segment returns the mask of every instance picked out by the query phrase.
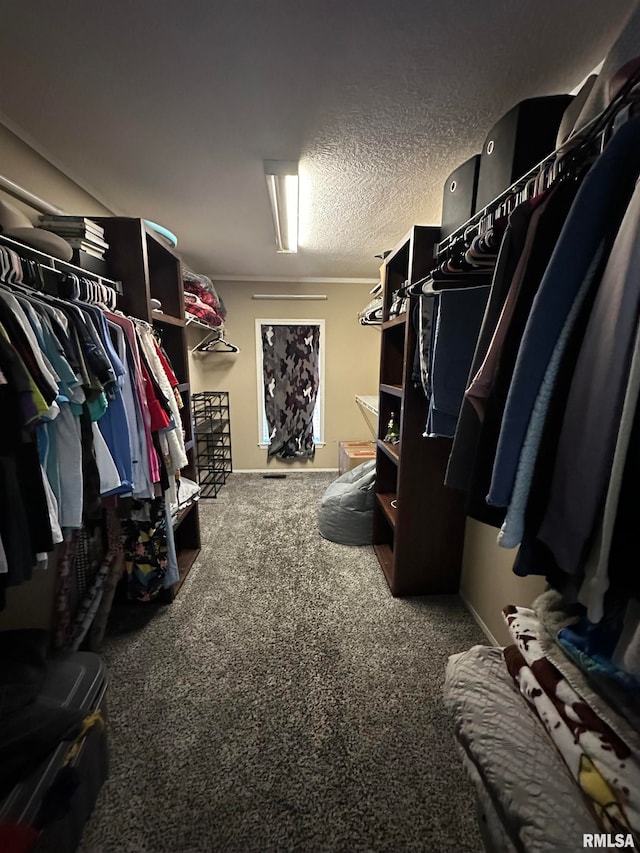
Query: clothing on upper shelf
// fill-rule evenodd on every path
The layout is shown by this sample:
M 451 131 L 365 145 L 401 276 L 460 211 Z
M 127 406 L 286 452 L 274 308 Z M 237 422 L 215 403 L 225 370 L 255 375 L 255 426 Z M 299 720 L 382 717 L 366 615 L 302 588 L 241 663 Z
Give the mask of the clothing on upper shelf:
M 211 279 L 207 276 L 195 273 L 183 264 L 182 269 L 183 284 L 185 289 L 198 295 L 199 294 L 202 301 L 215 311 L 223 322 L 226 317 L 227 312 L 222 299 L 216 289 Z M 199 285 L 203 290 L 197 290 L 191 285 Z
M 198 276 L 183 269 L 184 301 L 185 313 L 209 325 L 217 327 L 223 323 L 225 313 L 219 298 L 210 279 L 204 276 Z

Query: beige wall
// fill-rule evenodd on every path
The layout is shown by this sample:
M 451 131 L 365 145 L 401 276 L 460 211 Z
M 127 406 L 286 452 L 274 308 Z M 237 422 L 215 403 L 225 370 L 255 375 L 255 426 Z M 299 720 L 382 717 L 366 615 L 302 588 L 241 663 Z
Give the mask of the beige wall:
M 502 617 L 502 607 L 511 604 L 527 606 L 545 589 L 545 580 L 540 577 L 520 578 L 511 572 L 516 552 L 498 547 L 496 540 L 498 530 L 469 518 L 466 523 L 465 542 L 461 583 L 461 595 L 467 605 L 490 638 L 502 646 L 512 642 Z
M 238 354 L 191 355 L 190 365 L 192 386 L 197 391 L 215 390 L 230 391 L 233 469 L 267 469 L 267 451 L 258 446 L 258 416 L 255 333 L 255 319 L 325 319 L 325 447 L 317 448 L 314 462 L 289 463 L 278 460 L 269 461 L 268 469 L 287 469 L 338 468 L 338 441 L 372 440 L 371 423 L 355 400 L 355 394 L 378 395 L 380 332 L 377 327 L 362 327 L 356 313 L 370 301 L 370 284 L 304 284 L 215 282 L 227 309 L 226 334 L 228 340 L 241 348 Z M 253 293 L 327 294 L 327 301 L 256 301 L 251 298 Z M 189 336 L 190 345 L 195 346 L 203 332 L 190 329 Z
M 8 129 L 0 124 L 0 174 L 52 205 L 57 207 L 69 215 L 111 215 L 110 211 L 22 141 Z M 0 197 L 23 210 L 32 221 L 37 222 L 37 213 L 0 190 Z

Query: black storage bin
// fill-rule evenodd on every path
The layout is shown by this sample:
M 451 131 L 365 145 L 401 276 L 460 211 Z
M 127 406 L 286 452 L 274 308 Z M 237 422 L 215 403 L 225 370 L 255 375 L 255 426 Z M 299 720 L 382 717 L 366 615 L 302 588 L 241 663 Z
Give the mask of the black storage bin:
M 92 811 L 99 792 L 108 774 L 108 742 L 106 726 L 97 725 L 88 730 L 72 763 L 77 774 L 79 783 L 71 798 L 68 812 L 44 827 L 36 844 L 35 853 L 72 853 L 77 848 L 86 822 Z M 102 660 L 97 654 L 86 652 L 74 652 L 49 660 L 43 685 L 39 692 L 39 700 L 53 706 L 80 709 L 88 715 L 99 709 L 106 724 L 107 712 L 107 672 Z M 43 799 L 61 769 L 71 744 L 64 741 L 53 751 L 36 772 L 16 785 L 8 796 L 0 801 L 0 822 L 14 823 L 32 826 Z
M 73 251 L 72 263 L 88 271 L 106 278 L 109 277 L 109 270 L 108 265 L 105 259 L 100 259 L 82 250 L 78 249 Z
M 467 160 L 457 167 L 447 178 L 444 185 L 441 225 L 441 239 L 445 238 L 462 225 L 475 213 L 479 170 L 481 156 L 477 154 Z
M 525 100 L 516 105 L 495 124 L 487 135 L 482 153 L 479 171 L 476 210 L 480 210 L 501 194 L 515 181 L 525 174 L 555 149 L 557 134 L 564 112 L 573 99 L 572 95 L 558 95 Z

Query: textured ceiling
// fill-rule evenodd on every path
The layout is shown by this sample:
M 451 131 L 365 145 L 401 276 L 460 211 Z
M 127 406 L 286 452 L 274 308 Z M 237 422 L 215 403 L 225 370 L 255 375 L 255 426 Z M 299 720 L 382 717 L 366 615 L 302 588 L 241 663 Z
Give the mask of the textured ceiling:
M 449 0 L 437 3 L 430 0 L 229 0 L 225 2 L 114 0 L 100 4 L 77 0 L 4 4 L 0 33 L 0 108 L 8 123 L 54 163 L 116 212 L 153 219 L 176 232 L 183 257 L 201 272 L 253 276 L 376 276 L 375 254 L 394 245 L 412 224 L 439 223 L 444 178 L 462 161 L 480 149 L 487 130 L 498 117 L 522 98 L 571 90 L 604 57 L 634 3 L 630 0 L 587 2 L 583 0 Z M 276 255 L 262 165 L 263 159 L 300 159 L 301 182 L 301 245 L 298 255 Z

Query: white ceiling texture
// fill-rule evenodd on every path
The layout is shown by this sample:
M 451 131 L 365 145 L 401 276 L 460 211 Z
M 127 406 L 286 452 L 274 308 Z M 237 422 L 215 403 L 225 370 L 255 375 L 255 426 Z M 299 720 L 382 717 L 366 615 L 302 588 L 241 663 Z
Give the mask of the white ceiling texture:
M 373 256 L 394 245 L 412 225 L 439 223 L 444 179 L 458 164 L 477 151 L 494 121 L 523 98 L 569 91 L 605 56 L 633 4 L 631 0 L 334 0 L 154 0 L 110 0 L 106 2 L 5 2 L 0 19 L 0 119 L 115 212 L 154 220 L 177 233 L 182 256 L 197 270 L 218 277 L 376 277 L 379 261 Z M 264 159 L 300 160 L 300 249 L 297 255 L 276 255 L 262 163 Z

